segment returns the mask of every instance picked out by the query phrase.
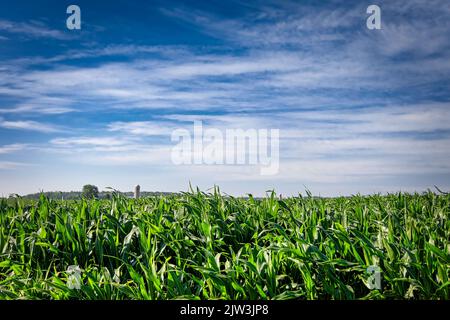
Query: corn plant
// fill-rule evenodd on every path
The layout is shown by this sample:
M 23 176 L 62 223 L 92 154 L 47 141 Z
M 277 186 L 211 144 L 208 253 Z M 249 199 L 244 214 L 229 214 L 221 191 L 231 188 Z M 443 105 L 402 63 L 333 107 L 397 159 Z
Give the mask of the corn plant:
M 84 199 L 80 200 L 51 200 L 42 195 L 38 201 L 19 199 L 0 199 L 0 299 L 207 299 L 250 300 L 267 299 L 450 299 L 450 243 L 450 195 L 429 192 L 422 194 L 398 194 L 328 198 L 313 197 L 310 193 L 280 200 L 273 191 L 263 199 L 225 196 L 215 189 L 210 194 L 195 190 L 179 195 L 128 199 L 115 192 L 109 200 Z M 381 288 L 370 288 L 368 269 L 372 265 L 380 269 Z

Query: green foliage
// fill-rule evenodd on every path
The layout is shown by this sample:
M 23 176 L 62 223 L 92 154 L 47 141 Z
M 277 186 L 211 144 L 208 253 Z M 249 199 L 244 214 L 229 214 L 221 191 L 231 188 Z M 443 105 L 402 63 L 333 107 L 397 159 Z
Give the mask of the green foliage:
M 97 186 L 91 185 L 84 185 L 82 191 L 82 196 L 89 199 L 96 198 L 98 198 L 99 194 L 99 191 Z
M 450 229 L 450 194 L 397 194 L 332 198 L 296 197 L 279 200 L 273 192 L 262 199 L 224 197 L 216 189 L 211 195 L 199 191 L 177 195 L 129 199 L 115 192 L 110 199 L 51 200 L 42 195 L 39 200 L 0 199 L 0 299 L 368 299 L 449 299 Z M 371 290 L 366 286 L 369 276 L 366 270 L 371 264 L 381 267 L 382 290 Z M 69 266 L 80 266 L 80 289 L 67 287 Z
M 80 200 L 83 196 L 82 191 L 76 191 L 64 192 L 59 191 L 55 192 L 48 192 L 29 194 L 22 196 L 23 199 L 38 200 L 43 193 L 47 198 L 54 200 Z M 163 195 L 173 195 L 173 193 L 161 192 L 151 192 L 141 191 L 141 197 L 145 197 Z M 112 195 L 112 191 L 102 191 L 98 193 L 98 199 L 110 199 Z M 129 198 L 133 197 L 133 192 L 119 192 L 124 196 Z

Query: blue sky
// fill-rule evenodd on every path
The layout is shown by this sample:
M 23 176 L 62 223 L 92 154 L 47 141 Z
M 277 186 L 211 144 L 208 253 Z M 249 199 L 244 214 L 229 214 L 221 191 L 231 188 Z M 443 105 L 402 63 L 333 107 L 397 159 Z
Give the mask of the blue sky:
M 0 194 L 61 190 L 78 190 L 87 183 L 129 191 L 138 182 L 144 190 L 178 191 L 187 189 L 189 182 L 204 189 L 219 185 L 224 192 L 236 195 L 251 193 L 259 195 L 272 188 L 284 194 L 296 194 L 308 188 L 315 194 L 328 195 L 404 191 L 422 191 L 437 185 L 445 189 L 450 187 L 450 10 L 447 0 L 419 1 L 145 1 L 28 1 L 0 2 Z M 170 162 L 171 132 L 177 128 L 191 128 L 193 120 L 202 120 L 205 125 L 223 130 L 227 128 L 280 128 L 280 169 L 277 175 L 262 177 L 254 166 L 175 166 Z M 67 7 L 72 3 L 81 7 L 82 30 L 68 30 L 65 25 Z M 368 30 L 366 8 L 372 4 L 380 5 L 382 14 L 382 30 Z

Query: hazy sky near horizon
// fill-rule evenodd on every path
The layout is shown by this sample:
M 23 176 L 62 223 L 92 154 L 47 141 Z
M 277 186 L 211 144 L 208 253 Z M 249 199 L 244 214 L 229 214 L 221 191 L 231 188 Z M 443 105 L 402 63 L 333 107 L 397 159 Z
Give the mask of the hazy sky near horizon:
M 250 193 L 261 195 L 270 188 L 287 195 L 310 189 L 316 195 L 345 195 L 357 193 L 421 191 L 436 185 L 444 189 L 450 188 L 450 14 L 449 0 L 341 1 L 139 1 L 31 1 L 0 2 L 0 194 L 79 190 L 87 183 L 127 191 L 137 184 L 145 191 L 186 191 L 190 183 L 203 189 L 218 185 L 225 192 L 235 195 Z M 193 120 L 201 120 L 206 128 L 280 129 L 280 169 L 277 175 L 262 176 L 258 166 L 206 165 L 178 166 L 171 163 L 171 132 L 177 128 L 192 129 Z M 371 3 L 381 6 L 382 30 L 370 30 L 366 28 L 367 8 Z M 81 7 L 82 30 L 68 30 L 66 9 L 72 3 Z

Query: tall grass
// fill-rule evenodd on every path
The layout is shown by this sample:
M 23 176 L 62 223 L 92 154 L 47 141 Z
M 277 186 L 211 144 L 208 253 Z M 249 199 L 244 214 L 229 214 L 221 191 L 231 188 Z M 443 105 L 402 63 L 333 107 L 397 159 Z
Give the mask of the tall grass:
M 273 192 L 263 199 L 223 197 L 216 188 L 211 194 L 195 191 L 177 196 L 163 196 L 138 199 L 128 199 L 116 194 L 109 200 L 54 201 L 42 196 L 38 201 L 0 200 L 0 299 L 368 299 L 449 299 L 450 243 L 450 195 L 422 194 L 403 194 L 343 197 L 328 199 L 302 196 L 279 200 Z M 369 275 L 366 270 L 371 265 L 380 266 L 382 273 L 382 290 L 370 290 L 367 285 Z M 70 278 L 69 266 L 78 266 L 81 270 L 80 289 L 71 288 L 66 284 Z

